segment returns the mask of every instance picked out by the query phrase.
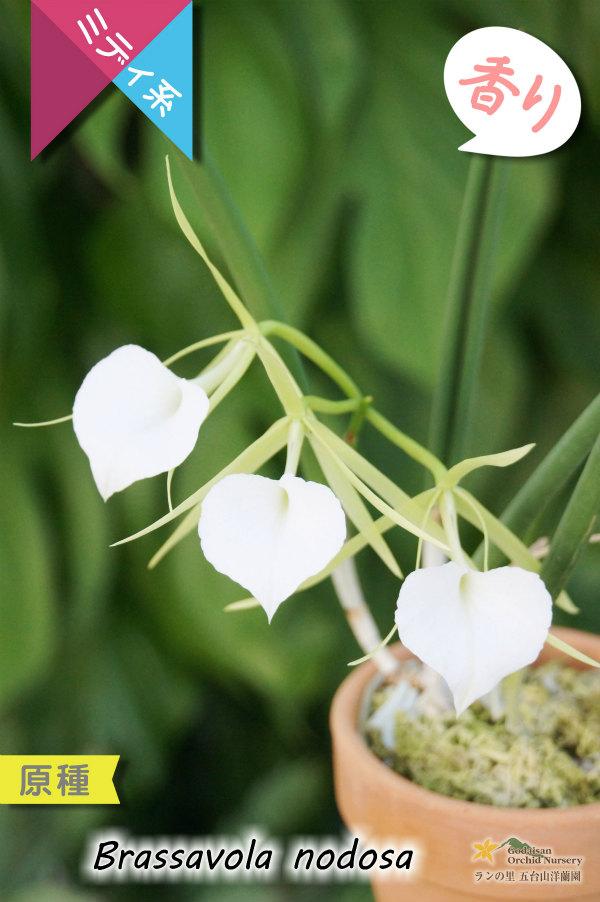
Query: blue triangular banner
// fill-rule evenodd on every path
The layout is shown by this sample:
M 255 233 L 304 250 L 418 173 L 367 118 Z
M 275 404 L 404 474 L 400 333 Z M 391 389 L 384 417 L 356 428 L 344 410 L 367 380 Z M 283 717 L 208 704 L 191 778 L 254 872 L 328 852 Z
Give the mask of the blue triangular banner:
M 182 12 L 178 14 L 114 80 L 114 84 L 191 159 L 193 159 L 194 100 L 193 93 L 193 5 L 191 1 Z

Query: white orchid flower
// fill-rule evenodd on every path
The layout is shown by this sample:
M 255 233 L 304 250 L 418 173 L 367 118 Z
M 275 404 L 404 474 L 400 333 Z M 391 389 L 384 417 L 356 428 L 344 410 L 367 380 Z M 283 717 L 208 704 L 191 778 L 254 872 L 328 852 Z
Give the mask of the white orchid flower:
M 94 366 L 86 376 L 76 396 L 73 409 L 73 427 L 79 443 L 89 459 L 95 482 L 104 500 L 135 482 L 173 469 L 184 461 L 196 444 L 199 429 L 209 410 L 209 401 L 204 389 L 193 382 L 177 377 L 152 353 L 136 345 L 127 345 L 117 349 Z
M 417 570 L 409 574 L 402 585 L 397 603 L 396 620 L 399 636 L 404 645 L 445 679 L 452 693 L 457 715 L 463 712 L 472 702 L 486 694 L 507 675 L 533 662 L 537 657 L 546 639 L 552 616 L 552 599 L 538 574 L 515 567 L 503 567 L 480 573 L 464 565 L 450 562 L 440 566 Z
M 225 477 L 212 488 L 203 501 L 198 530 L 204 555 L 215 568 L 246 588 L 263 607 L 270 621 L 280 604 L 291 595 L 306 579 L 322 570 L 341 549 L 346 535 L 345 517 L 340 502 L 327 486 L 286 473 L 278 480 L 255 475 L 235 474 Z

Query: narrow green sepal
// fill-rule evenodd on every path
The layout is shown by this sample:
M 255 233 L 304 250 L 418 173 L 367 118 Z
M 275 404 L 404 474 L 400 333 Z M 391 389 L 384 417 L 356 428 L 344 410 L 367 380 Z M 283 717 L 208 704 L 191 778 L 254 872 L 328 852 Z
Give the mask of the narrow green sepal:
M 570 657 L 592 667 L 600 668 L 600 662 L 599 662 L 579 651 L 569 644 L 549 633 L 546 639 L 547 644 L 548 644 L 570 656 Z
M 444 488 L 451 489 L 455 486 L 468 474 L 482 467 L 488 466 L 505 467 L 513 464 L 520 460 L 530 452 L 535 445 L 532 443 L 519 448 L 493 454 L 480 456 L 466 459 L 462 461 L 450 468 L 443 478 L 442 483 Z

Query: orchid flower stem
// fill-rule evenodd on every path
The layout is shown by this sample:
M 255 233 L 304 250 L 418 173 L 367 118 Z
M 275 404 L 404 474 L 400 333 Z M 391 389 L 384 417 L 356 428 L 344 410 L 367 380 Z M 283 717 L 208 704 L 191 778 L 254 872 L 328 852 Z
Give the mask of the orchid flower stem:
M 478 366 L 487 289 L 480 278 L 482 270 L 482 253 L 485 246 L 488 257 L 492 255 L 494 243 L 486 240 L 489 221 L 490 190 L 494 158 L 475 154 L 472 157 L 458 230 L 446 302 L 446 313 L 441 361 L 432 407 L 429 448 L 448 465 L 455 462 L 456 450 L 464 445 L 463 438 L 459 437 L 459 430 L 463 430 L 470 415 L 468 410 L 472 397 Z M 488 259 L 485 271 L 490 270 Z
M 550 550 L 544 561 L 540 574 L 554 600 L 565 586 L 574 567 L 585 548 L 597 522 L 600 505 L 600 433 L 590 453 L 580 477 L 550 543 Z
M 356 384 L 346 372 L 318 345 L 302 332 L 292 326 L 278 321 L 269 320 L 259 324 L 260 331 L 266 337 L 273 335 L 283 339 L 316 365 L 331 378 L 349 398 L 363 398 L 362 393 Z
M 413 439 L 405 434 L 374 408 L 369 407 L 366 413 L 366 419 L 385 437 L 404 451 L 412 458 L 417 461 L 430 471 L 437 483 L 442 479 L 446 472 L 446 468 L 437 457 Z
M 368 410 L 372 401 L 372 397 L 363 397 L 353 413 L 344 438 L 351 446 L 356 446 L 361 428 L 366 420 Z
M 525 537 L 528 529 L 560 490 L 565 486 L 568 480 L 587 455 L 600 432 L 600 393 L 580 415 L 544 459 L 516 495 L 502 515 L 501 522 L 519 536 Z M 497 567 L 502 561 L 502 552 L 493 548 L 490 552 L 490 567 Z M 475 552 L 475 560 L 481 562 L 482 556 L 482 546 Z
M 334 401 L 316 396 L 304 396 L 304 402 L 307 408 L 315 412 L 333 415 L 340 415 L 348 413 L 352 413 L 359 409 L 365 400 L 371 401 L 371 398 L 365 399 L 351 398 L 351 399 L 339 401 Z

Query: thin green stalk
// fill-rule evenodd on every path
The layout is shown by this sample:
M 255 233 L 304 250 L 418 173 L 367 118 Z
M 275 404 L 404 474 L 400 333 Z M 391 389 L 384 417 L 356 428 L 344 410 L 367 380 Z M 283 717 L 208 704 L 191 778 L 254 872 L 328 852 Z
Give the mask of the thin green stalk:
M 340 415 L 348 413 L 353 413 L 366 402 L 370 403 L 371 398 L 362 399 L 354 398 L 338 401 L 334 401 L 316 396 L 304 396 L 304 403 L 310 410 L 331 415 Z
M 493 157 L 473 154 L 459 224 L 448 289 L 441 362 L 432 405 L 429 446 L 434 454 L 447 464 L 454 462 L 451 456 L 456 443 L 457 423 L 466 417 L 463 411 L 467 402 L 458 396 L 465 388 L 465 381 L 474 377 L 475 373 L 463 374 L 465 361 L 465 349 L 474 307 L 480 304 L 483 296 L 481 292 L 476 293 L 478 269 L 484 240 L 484 228 L 488 214 Z M 475 346 L 469 357 L 471 366 L 478 358 Z M 476 320 L 481 320 L 482 316 L 476 316 Z
M 586 546 L 598 519 L 600 508 L 600 433 L 590 453 L 583 470 L 551 541 L 549 553 L 545 559 L 540 574 L 554 600 L 565 586 L 574 567 Z
M 356 384 L 337 362 L 311 339 L 299 330 L 285 323 L 273 320 L 269 320 L 259 324 L 260 331 L 265 337 L 273 335 L 281 338 L 293 346 L 308 359 L 314 363 L 331 378 L 346 395 L 351 398 L 363 398 L 362 393 Z
M 446 469 L 439 459 L 427 449 L 404 433 L 374 408 L 369 407 L 366 413 L 367 420 L 383 435 L 430 471 L 436 483 L 440 481 L 446 473 Z
M 453 463 L 461 460 L 472 452 L 473 417 L 477 401 L 481 365 L 490 295 L 501 224 L 503 219 L 505 194 L 508 177 L 508 161 L 498 160 L 492 172 L 480 247 L 464 341 L 464 353 L 457 397 L 452 442 L 448 459 Z
M 517 535 L 523 538 L 531 525 L 544 510 L 548 504 L 564 486 L 589 452 L 600 431 L 600 393 L 587 407 L 564 434 L 540 464 L 507 507 L 501 517 L 501 522 Z M 491 548 L 489 566 L 496 567 L 503 561 L 503 554 L 496 548 Z M 480 565 L 482 558 L 481 545 L 473 557 Z
M 372 397 L 363 397 L 353 413 L 348 427 L 344 436 L 344 440 L 353 447 L 357 446 L 360 431 L 366 420 L 368 410 L 372 402 Z

